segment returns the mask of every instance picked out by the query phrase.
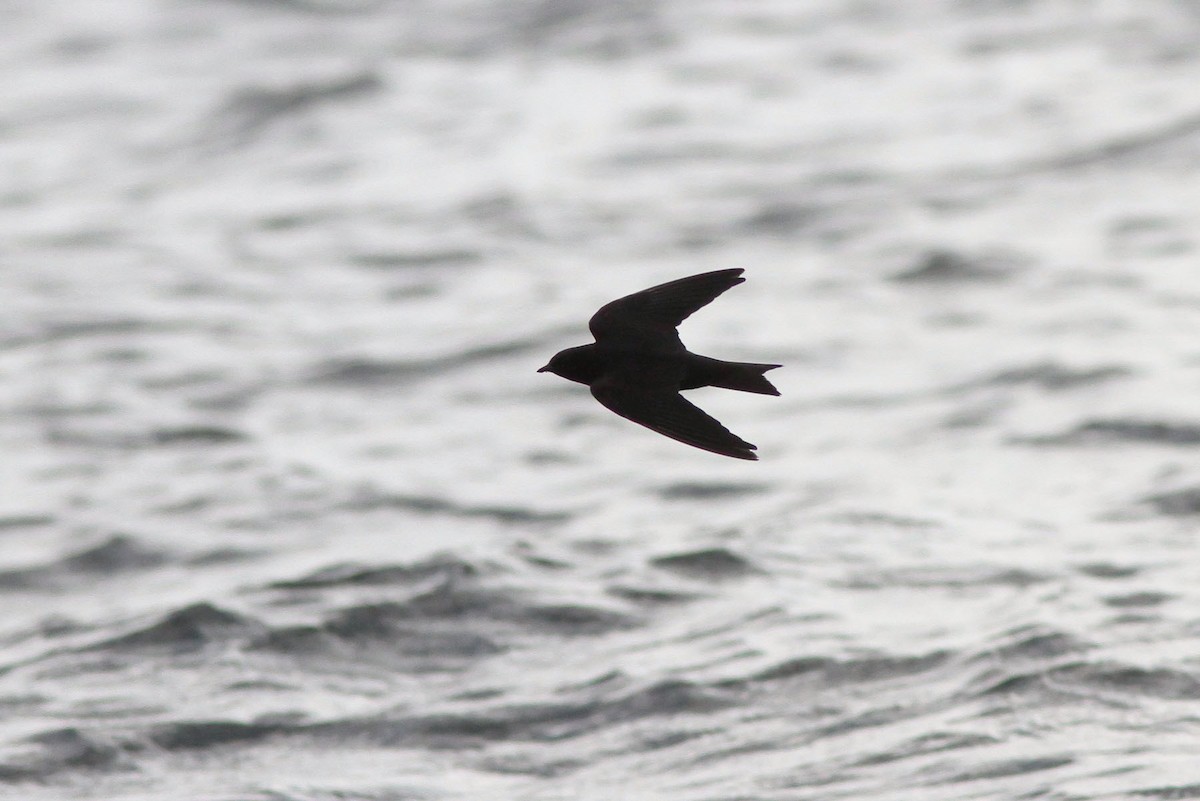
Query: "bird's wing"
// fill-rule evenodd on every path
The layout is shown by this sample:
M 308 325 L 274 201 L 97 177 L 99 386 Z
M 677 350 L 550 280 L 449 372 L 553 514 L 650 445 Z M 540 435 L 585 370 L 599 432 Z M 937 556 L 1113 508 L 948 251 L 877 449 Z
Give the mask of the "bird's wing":
M 685 399 L 673 389 L 659 386 L 631 386 L 607 376 L 593 383 L 590 388 L 593 396 L 604 406 L 618 415 L 680 442 L 714 453 L 740 459 L 757 460 L 756 446 L 741 439 L 726 428 L 718 421 Z
M 741 267 L 699 274 L 658 285 L 610 302 L 597 311 L 589 322 L 590 331 L 598 342 L 609 340 L 618 342 L 624 347 L 648 348 L 658 350 L 678 350 L 683 348 L 675 329 L 682 321 L 732 287 L 743 282 Z

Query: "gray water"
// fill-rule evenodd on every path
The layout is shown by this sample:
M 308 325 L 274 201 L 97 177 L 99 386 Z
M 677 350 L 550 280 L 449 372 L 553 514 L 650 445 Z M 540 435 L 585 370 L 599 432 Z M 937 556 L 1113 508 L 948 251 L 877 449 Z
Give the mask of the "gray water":
M 1200 301 L 1200 4 L 1055 0 L 529 2 L 9 0 L 0 4 L 0 605 L 0 796 L 25 799 L 387 800 L 398 799 L 1179 799 L 1200 797 L 1200 352 L 1196 335 Z M 782 398 L 701 389 L 690 397 L 760 449 L 761 463 L 724 459 L 674 443 L 608 413 L 583 388 L 534 371 L 557 349 L 587 341 L 586 320 L 601 303 L 664 280 L 738 266 L 749 279 L 683 325 L 684 342 L 705 355 L 787 365 L 771 374 Z

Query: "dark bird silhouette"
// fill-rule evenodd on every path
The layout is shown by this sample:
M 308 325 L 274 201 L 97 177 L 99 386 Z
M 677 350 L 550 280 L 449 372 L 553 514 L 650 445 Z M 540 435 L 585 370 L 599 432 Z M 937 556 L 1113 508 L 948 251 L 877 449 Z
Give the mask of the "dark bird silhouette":
M 605 407 L 623 417 L 673 439 L 713 453 L 748 460 L 757 460 L 756 446 L 739 438 L 715 419 L 682 397 L 679 391 L 709 386 L 776 396 L 780 394 L 763 374 L 782 365 L 723 361 L 687 352 L 675 329 L 683 320 L 730 288 L 744 282 L 741 267 L 699 274 L 658 285 L 610 302 L 597 311 L 588 324 L 596 343 L 562 350 L 537 372 L 549 372 L 589 386 L 594 397 Z

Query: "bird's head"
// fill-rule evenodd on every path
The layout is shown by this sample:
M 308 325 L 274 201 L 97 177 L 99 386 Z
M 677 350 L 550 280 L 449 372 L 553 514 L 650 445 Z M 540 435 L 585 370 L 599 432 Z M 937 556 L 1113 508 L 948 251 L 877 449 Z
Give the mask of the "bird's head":
M 589 384 L 599 376 L 600 366 L 596 357 L 594 345 L 586 345 L 563 350 L 553 356 L 549 362 L 536 372 L 549 372 L 569 380 L 585 384 Z

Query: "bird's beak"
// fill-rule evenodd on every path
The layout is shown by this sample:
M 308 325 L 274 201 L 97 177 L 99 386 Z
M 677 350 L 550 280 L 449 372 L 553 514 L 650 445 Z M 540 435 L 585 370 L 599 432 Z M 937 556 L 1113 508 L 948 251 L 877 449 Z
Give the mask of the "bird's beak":
M 550 365 L 548 363 L 547 365 L 540 368 L 535 372 L 541 373 L 546 372 L 549 370 Z

